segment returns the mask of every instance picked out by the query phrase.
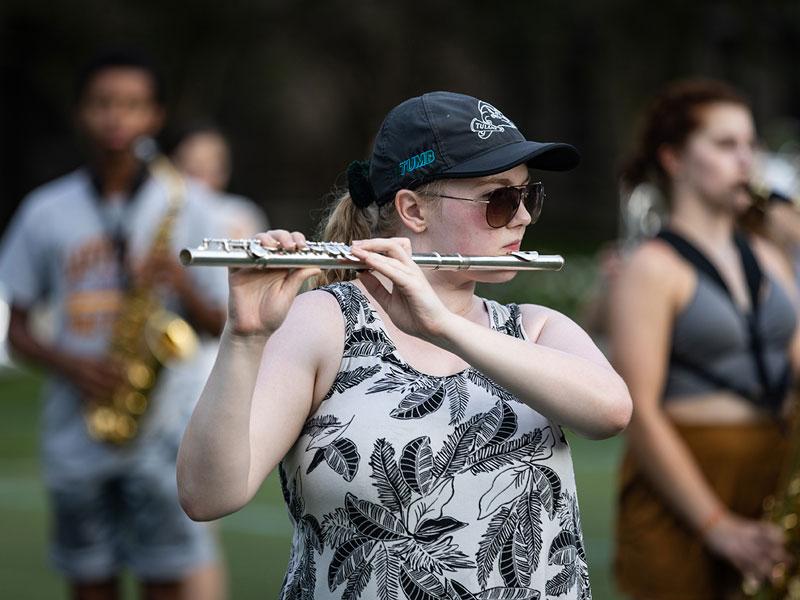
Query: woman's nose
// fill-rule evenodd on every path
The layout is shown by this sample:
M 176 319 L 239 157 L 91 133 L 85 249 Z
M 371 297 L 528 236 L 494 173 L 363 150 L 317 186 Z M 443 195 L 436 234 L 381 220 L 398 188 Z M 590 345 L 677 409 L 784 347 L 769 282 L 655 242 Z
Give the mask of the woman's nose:
M 748 144 L 739 149 L 738 156 L 738 160 L 743 169 L 749 172 L 752 168 L 754 163 L 754 152 L 752 146 Z
M 525 204 L 524 200 L 519 202 L 520 203 L 512 219 L 509 223 L 508 227 L 519 226 L 519 225 L 528 226 L 532 221 L 532 217 Z

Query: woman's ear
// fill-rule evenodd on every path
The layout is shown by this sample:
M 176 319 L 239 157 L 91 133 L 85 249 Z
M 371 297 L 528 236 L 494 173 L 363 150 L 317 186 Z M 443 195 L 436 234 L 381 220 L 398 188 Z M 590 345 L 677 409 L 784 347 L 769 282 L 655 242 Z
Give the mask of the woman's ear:
M 398 214 L 404 226 L 415 233 L 420 233 L 427 229 L 427 225 L 428 212 L 426 203 L 420 196 L 411 190 L 401 189 L 396 193 L 394 202 Z
M 678 176 L 681 166 L 681 159 L 680 152 L 673 146 L 665 144 L 662 144 L 658 149 L 656 153 L 657 159 L 668 176 L 674 178 Z

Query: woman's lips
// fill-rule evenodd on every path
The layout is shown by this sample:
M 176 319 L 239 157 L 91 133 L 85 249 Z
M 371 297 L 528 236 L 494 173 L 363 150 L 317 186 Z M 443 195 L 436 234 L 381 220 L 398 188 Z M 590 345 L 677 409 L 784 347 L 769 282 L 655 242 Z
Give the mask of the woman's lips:
M 503 246 L 503 249 L 510 253 L 511 252 L 515 252 L 519 251 L 520 247 L 520 243 L 519 241 Z

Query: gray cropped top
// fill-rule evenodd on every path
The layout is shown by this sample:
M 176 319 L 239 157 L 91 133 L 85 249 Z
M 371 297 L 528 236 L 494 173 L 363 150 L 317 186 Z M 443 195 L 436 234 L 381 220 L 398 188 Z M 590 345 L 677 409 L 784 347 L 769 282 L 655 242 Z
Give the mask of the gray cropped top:
M 751 354 L 745 317 L 718 286 L 711 282 L 706 274 L 698 273 L 697 285 L 693 297 L 685 308 L 675 319 L 672 340 L 673 358 L 670 362 L 664 394 L 665 400 L 705 393 L 719 389 L 719 385 L 700 375 L 688 365 L 696 363 L 738 389 L 748 390 L 751 396 L 759 395 L 760 381 Z M 759 320 L 759 328 L 762 335 L 764 361 L 771 380 L 780 379 L 787 365 L 787 348 L 793 334 L 796 321 L 795 311 L 789 298 L 781 286 L 769 277 Z
M 698 275 L 696 287 L 692 298 L 674 321 L 670 360 L 663 394 L 664 402 L 723 389 L 727 389 L 769 410 L 777 410 L 786 392 L 790 374 L 789 347 L 797 322 L 796 310 L 785 290 L 770 276 L 759 271 L 758 285 L 751 285 L 751 299 L 756 297 L 755 312 L 744 313 L 733 301 L 718 274 L 698 265 L 696 261 L 676 247 L 677 251 L 695 267 Z M 755 261 L 748 245 L 744 251 L 741 246 L 743 238 L 738 238 L 746 273 L 751 284 Z

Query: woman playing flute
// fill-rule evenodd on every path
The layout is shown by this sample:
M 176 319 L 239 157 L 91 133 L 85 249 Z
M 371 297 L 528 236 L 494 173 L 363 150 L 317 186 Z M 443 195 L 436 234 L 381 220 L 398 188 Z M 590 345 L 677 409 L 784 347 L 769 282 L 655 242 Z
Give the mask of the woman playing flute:
M 591 597 L 570 453 L 562 427 L 596 440 L 619 433 L 629 422 L 631 403 L 627 388 L 586 334 L 568 318 L 547 307 L 498 303 L 475 296 L 475 282 L 508 282 L 514 271 L 423 271 L 409 258 L 412 251 L 472 255 L 500 255 L 519 250 L 524 231 L 539 215 L 544 191 L 530 170 L 569 170 L 579 162 L 572 145 L 527 141 L 510 120 L 488 103 L 460 94 L 436 92 L 407 100 L 389 112 L 379 131 L 369 163 L 348 168 L 348 192 L 334 204 L 321 238 L 352 243 L 354 254 L 372 269 L 347 282 L 330 270 L 322 288 L 296 296 L 301 284 L 320 270 L 231 270 L 229 316 L 217 362 L 183 439 L 177 476 L 184 509 L 196 520 L 215 519 L 244 507 L 276 465 L 294 527 L 292 550 L 281 598 L 535 598 L 547 596 Z M 302 234 L 275 230 L 259 236 L 264 247 L 303 248 Z

